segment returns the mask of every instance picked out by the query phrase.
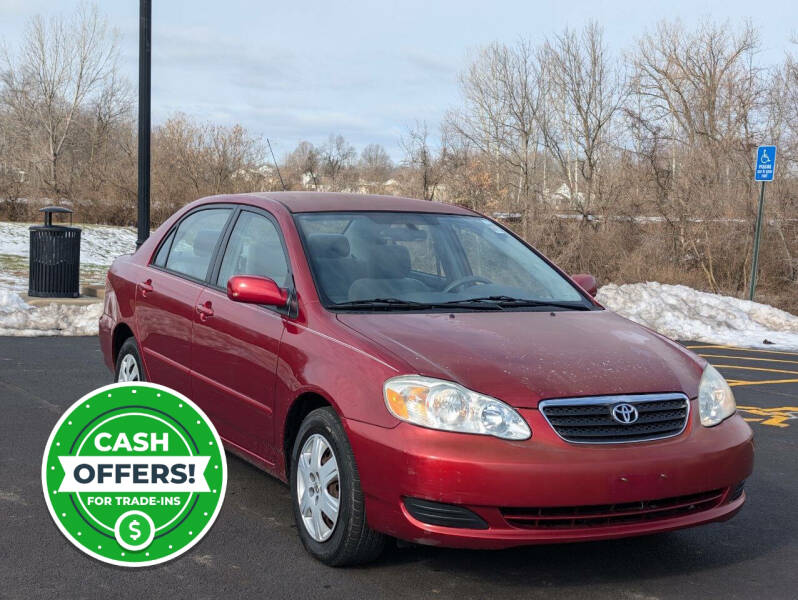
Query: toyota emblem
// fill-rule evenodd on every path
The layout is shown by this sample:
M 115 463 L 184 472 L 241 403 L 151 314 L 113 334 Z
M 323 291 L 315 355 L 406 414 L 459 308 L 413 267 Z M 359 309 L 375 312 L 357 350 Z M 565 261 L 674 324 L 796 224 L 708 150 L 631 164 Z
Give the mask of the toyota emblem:
M 611 413 L 614 420 L 621 424 L 628 425 L 635 423 L 639 419 L 639 414 L 636 407 L 627 403 L 623 403 L 613 406 Z

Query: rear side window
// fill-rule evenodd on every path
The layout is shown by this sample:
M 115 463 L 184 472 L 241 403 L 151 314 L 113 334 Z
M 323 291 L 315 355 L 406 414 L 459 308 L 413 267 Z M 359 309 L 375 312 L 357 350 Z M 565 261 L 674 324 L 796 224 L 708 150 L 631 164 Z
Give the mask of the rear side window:
M 245 211 L 240 214 L 230 237 L 216 282 L 218 286 L 225 287 L 230 277 L 237 275 L 252 275 L 271 278 L 281 287 L 288 287 L 288 264 L 277 227 L 270 219 L 252 212 Z
M 216 245 L 224 229 L 231 212 L 231 208 L 218 208 L 201 210 L 186 217 L 178 226 L 165 265 L 167 269 L 197 279 L 204 280 Z

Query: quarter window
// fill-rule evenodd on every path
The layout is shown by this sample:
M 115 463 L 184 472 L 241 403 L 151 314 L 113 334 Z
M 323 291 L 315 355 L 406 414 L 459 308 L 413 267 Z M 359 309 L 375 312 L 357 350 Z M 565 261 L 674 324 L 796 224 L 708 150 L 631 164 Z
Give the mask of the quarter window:
M 186 217 L 178 226 L 166 263 L 166 269 L 200 280 L 205 280 L 214 250 L 230 215 L 232 209 L 226 208 L 200 210 Z
M 252 212 L 245 211 L 240 214 L 228 242 L 216 283 L 219 287 L 225 287 L 231 276 L 238 275 L 251 275 L 271 278 L 281 287 L 288 287 L 288 266 L 285 253 L 277 227 L 270 219 Z
M 172 229 L 168 236 L 163 242 L 154 260 L 153 261 L 153 265 L 163 268 L 166 264 L 167 257 L 175 234 L 175 229 Z

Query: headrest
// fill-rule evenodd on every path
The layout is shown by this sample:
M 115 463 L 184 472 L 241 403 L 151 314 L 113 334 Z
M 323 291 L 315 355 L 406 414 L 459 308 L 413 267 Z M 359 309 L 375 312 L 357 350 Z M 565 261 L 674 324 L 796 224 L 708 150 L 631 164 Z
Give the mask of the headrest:
M 409 250 L 405 246 L 399 245 L 380 245 L 372 247 L 369 266 L 370 268 L 370 277 L 377 279 L 399 279 L 404 278 L 409 274 L 411 265 Z
M 313 234 L 308 237 L 308 242 L 311 256 L 315 258 L 344 258 L 350 255 L 350 246 L 349 241 L 346 236 L 339 234 Z
M 207 229 L 198 231 L 195 235 L 193 246 L 193 253 L 197 256 L 204 257 L 210 255 L 214 248 L 219 236 L 219 230 Z

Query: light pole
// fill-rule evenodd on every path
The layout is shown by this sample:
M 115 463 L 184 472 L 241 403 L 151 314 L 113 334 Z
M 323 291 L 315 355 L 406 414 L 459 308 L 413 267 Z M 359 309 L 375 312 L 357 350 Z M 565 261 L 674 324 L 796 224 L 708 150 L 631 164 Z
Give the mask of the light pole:
M 138 232 L 137 247 L 146 241 L 150 233 L 150 141 L 151 121 L 150 116 L 151 110 L 151 11 L 152 5 L 151 0 L 140 0 L 139 75 L 138 128 L 138 207 L 137 226 Z

